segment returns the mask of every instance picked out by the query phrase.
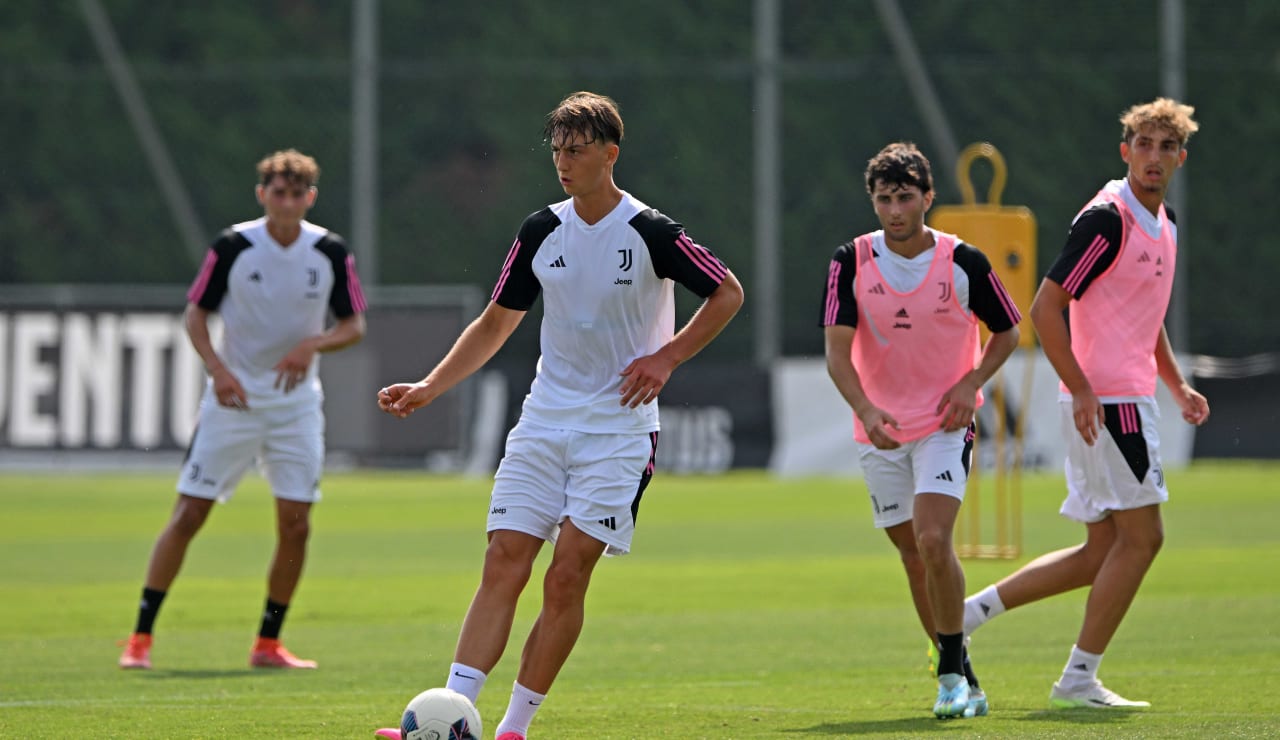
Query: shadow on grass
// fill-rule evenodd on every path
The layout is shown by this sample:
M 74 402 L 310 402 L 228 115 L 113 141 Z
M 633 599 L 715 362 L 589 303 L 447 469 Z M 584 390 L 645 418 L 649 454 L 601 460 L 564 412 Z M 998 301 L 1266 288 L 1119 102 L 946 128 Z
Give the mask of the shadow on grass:
M 822 736 L 843 737 L 867 734 L 892 734 L 915 735 L 930 732 L 954 731 L 962 727 L 972 727 L 973 720 L 944 721 L 933 717 L 913 717 L 909 718 L 868 721 L 857 721 L 834 723 L 826 723 L 805 728 L 785 730 L 785 734 L 806 734 Z
M 929 717 L 906 718 L 869 721 L 856 721 L 820 724 L 809 727 L 785 730 L 786 735 L 806 734 L 820 736 L 842 737 L 860 735 L 894 734 L 915 735 L 933 732 L 949 732 L 978 729 L 987 719 L 978 718 L 947 721 Z M 1019 713 L 1001 712 L 1001 719 L 1023 722 L 1057 722 L 1062 724 L 1091 725 L 1095 726 L 1125 722 L 1135 715 L 1140 715 L 1143 710 L 1114 708 L 1104 710 L 1081 708 L 1065 710 L 1042 710 Z
M 156 669 L 140 672 L 145 678 L 153 680 L 178 679 L 216 679 L 277 674 L 281 671 L 255 669 L 247 667 L 240 669 L 223 669 L 219 670 L 207 669 Z
M 1128 720 L 1133 717 L 1141 715 L 1146 711 L 1142 708 L 1133 708 L 1115 707 L 1103 709 L 1097 708 L 1082 707 L 1070 709 L 1040 710 L 1025 713 L 1021 716 L 1010 718 L 1019 721 L 1056 722 L 1063 724 L 1094 725 L 1110 724 Z

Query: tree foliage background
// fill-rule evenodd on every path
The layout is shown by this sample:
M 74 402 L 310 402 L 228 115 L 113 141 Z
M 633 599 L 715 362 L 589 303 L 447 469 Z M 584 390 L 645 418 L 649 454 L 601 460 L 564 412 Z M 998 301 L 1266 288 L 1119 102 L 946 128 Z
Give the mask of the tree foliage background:
M 748 287 L 747 312 L 710 351 L 723 357 L 751 357 L 753 260 L 752 3 L 739 0 L 585 3 L 556 0 L 511 0 L 500 4 L 380 0 L 378 265 L 382 283 L 472 283 L 488 292 L 523 216 L 562 197 L 540 132 L 544 114 L 569 91 L 591 88 L 619 101 L 627 126 L 618 184 L 686 225 L 692 236 L 721 254 Z M 313 222 L 350 234 L 352 153 L 351 4 L 313 0 L 202 3 L 101 0 L 207 234 L 261 213 L 252 195 L 255 161 L 273 149 L 294 146 L 319 158 L 323 171 Z M 1105 180 L 1121 176 L 1118 115 L 1126 106 L 1161 94 L 1159 0 L 1046 2 L 915 0 L 900 3 L 958 142 L 991 141 L 1001 150 L 1010 171 L 1002 203 L 1030 207 L 1038 218 L 1039 274 L 1057 254 L 1072 216 Z M 0 283 L 186 283 L 196 269 L 89 32 L 81 2 L 8 2 L 0 34 Z M 1280 350 L 1280 315 L 1272 298 L 1280 271 L 1280 245 L 1270 215 L 1280 182 L 1280 2 L 1186 0 L 1186 97 L 1201 124 L 1180 181 L 1187 195 L 1179 269 L 1189 277 L 1189 351 L 1225 356 Z M 945 173 L 953 163 L 939 162 L 872 0 L 784 0 L 781 4 L 783 152 L 783 349 L 786 354 L 821 354 L 818 301 L 828 260 L 836 244 L 877 227 L 860 178 L 867 159 L 889 140 L 915 140 Z M 959 203 L 955 182 L 940 179 L 938 203 Z

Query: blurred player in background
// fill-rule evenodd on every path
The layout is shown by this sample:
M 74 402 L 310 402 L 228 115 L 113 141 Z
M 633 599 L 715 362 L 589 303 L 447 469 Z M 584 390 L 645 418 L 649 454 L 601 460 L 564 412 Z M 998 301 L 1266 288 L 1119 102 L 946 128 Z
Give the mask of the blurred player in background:
M 829 265 L 822 310 L 827 365 L 832 381 L 854 412 L 854 434 L 878 529 L 882 527 L 901 555 L 919 620 L 938 650 L 938 694 L 933 713 L 941 718 L 987 714 L 987 699 L 973 673 L 963 643 L 964 574 L 953 546 L 953 528 L 963 498 L 972 455 L 975 411 L 982 402 L 981 389 L 1017 347 L 1021 315 L 983 253 L 955 237 L 924 226 L 924 218 L 934 199 L 930 163 L 913 144 L 896 142 L 885 147 L 868 164 L 865 173 L 866 188 L 882 228 L 838 247 Z M 980 347 L 979 320 L 993 333 L 984 347 Z
M 1164 540 L 1159 504 L 1169 500 L 1160 460 L 1155 393 L 1157 376 L 1164 382 L 1188 423 L 1201 425 L 1209 416 L 1208 401 L 1188 384 L 1176 361 L 1163 324 L 1173 285 L 1176 250 L 1175 215 L 1163 203 L 1171 178 L 1186 160 L 1188 138 L 1198 129 L 1193 108 L 1165 98 L 1129 108 L 1120 118 L 1123 128 L 1120 156 L 1128 167 L 1126 178 L 1108 182 L 1074 219 L 1064 248 L 1038 289 L 1030 311 L 1045 353 L 1061 379 L 1060 404 L 1066 459 L 1067 496 L 1060 513 L 1087 526 L 1084 544 L 1048 553 L 966 600 L 965 629 L 967 634 L 1004 611 L 1066 591 L 1090 585 L 1083 625 L 1061 676 L 1050 691 L 1051 707 L 1146 707 L 1149 702 L 1128 700 L 1105 688 L 1097 677 L 1098 665 Z
M 359 341 L 365 333 L 365 301 L 352 259 L 341 237 L 304 219 L 317 197 L 318 166 L 313 158 L 291 149 L 271 154 L 258 163 L 257 198 L 266 215 L 226 229 L 212 245 L 188 293 L 185 328 L 209 375 L 195 431 L 177 484 L 178 497 L 172 516 L 156 542 L 149 563 L 135 630 L 118 662 L 123 668 L 150 668 L 153 625 L 164 598 L 179 571 L 189 544 L 206 520 L 215 501 L 227 499 L 256 458 L 276 500 L 277 546 L 269 572 L 266 604 L 250 661 L 254 667 L 315 668 L 316 662 L 296 658 L 280 644 L 279 632 L 304 567 L 311 505 L 319 499 L 324 453 L 323 395 L 318 373 L 318 354 L 342 349 Z M 219 312 L 224 329 L 220 347 L 216 351 L 210 337 L 209 317 Z M 329 312 L 337 321 L 326 329 Z
M 446 357 L 420 382 L 393 384 L 378 391 L 379 408 L 401 418 L 426 405 L 480 368 L 506 342 L 540 294 L 544 296 L 541 349 L 536 375 L 495 477 L 487 524 L 488 539 L 481 581 L 463 623 L 446 685 L 475 701 L 508 642 L 518 601 L 545 541 L 555 545 L 543 582 L 543 606 L 525 644 L 507 712 L 496 728 L 496 740 L 521 740 L 581 633 L 587 584 L 601 555 L 629 552 L 641 497 L 653 474 L 659 426 L 657 399 L 675 369 L 707 345 L 729 322 L 744 301 L 738 279 L 714 254 L 687 235 L 682 226 L 617 187 L 613 175 L 623 135 L 623 122 L 611 98 L 583 91 L 565 98 L 547 117 L 544 131 L 560 185 L 569 198 L 541 209 L 526 218 L 504 261 L 488 307 L 461 335 Z M 684 327 L 675 332 L 674 286 L 677 282 L 705 300 Z M 399 737 L 399 730 L 386 729 L 381 736 Z

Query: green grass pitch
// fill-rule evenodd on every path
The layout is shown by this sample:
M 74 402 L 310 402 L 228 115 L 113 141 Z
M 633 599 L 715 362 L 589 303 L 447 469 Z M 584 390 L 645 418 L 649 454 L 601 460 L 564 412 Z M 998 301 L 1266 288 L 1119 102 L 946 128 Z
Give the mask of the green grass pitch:
M 1123 737 L 1280 737 L 1280 536 L 1280 464 L 1202 463 L 1170 474 L 1171 502 L 1164 509 L 1167 541 L 1101 668 L 1108 686 L 1155 705 L 1145 712 L 1049 711 L 1046 698 L 1078 630 L 1085 592 L 1073 592 L 1008 613 L 976 634 L 971 652 L 993 707 L 990 717 L 941 723 L 930 716 L 935 690 L 899 563 L 884 536 L 873 529 L 860 480 L 775 480 L 759 472 L 710 477 L 658 476 L 645 496 L 633 555 L 602 561 L 594 579 L 582 638 L 532 728 L 534 739 L 637 738 Z M 283 634 L 294 653 L 320 661 L 319 671 L 275 672 L 247 668 L 248 651 L 259 619 L 273 537 L 269 494 L 260 478 L 247 479 L 229 505 L 218 507 L 195 544 L 158 620 L 151 672 L 123 672 L 116 667 L 117 642 L 131 630 L 148 552 L 172 505 L 174 474 L 0 475 L 0 738 L 370 738 L 377 726 L 394 725 L 405 702 L 421 689 L 443 684 L 461 618 L 478 579 L 489 481 L 383 473 L 331 474 L 315 516 L 310 560 Z M 1024 480 L 1026 554 L 1020 561 L 965 561 L 970 592 L 991 583 L 1033 555 L 1077 542 L 1083 528 L 1059 518 L 1061 476 L 1028 474 Z M 514 637 L 479 701 L 489 738 L 506 705 L 522 640 L 540 602 L 537 574 L 519 610 Z

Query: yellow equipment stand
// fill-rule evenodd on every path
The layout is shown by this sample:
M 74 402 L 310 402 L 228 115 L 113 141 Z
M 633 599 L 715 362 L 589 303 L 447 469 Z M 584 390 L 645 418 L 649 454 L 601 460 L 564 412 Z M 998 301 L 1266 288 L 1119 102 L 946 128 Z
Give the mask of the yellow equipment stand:
M 1035 335 L 1028 313 L 1036 287 L 1036 220 L 1028 207 L 999 205 L 1008 172 L 1003 158 L 993 145 L 983 142 L 968 145 L 958 157 L 957 177 L 964 204 L 932 208 L 929 222 L 933 228 L 959 236 L 965 242 L 982 250 L 1022 314 L 1019 347 L 1026 356 L 1019 410 L 1010 435 L 1005 384 L 1002 371 L 997 373 L 988 386 L 988 399 L 994 410 L 995 428 L 990 438 L 995 446 L 994 511 L 984 512 L 976 439 L 965 503 L 956 530 L 956 549 L 959 557 L 1016 559 L 1022 551 L 1022 501 L 1021 480 L 1025 425 L 1034 369 Z M 970 167 L 977 158 L 987 159 L 994 170 L 986 204 L 977 204 L 970 176 Z M 985 343 L 989 333 L 982 327 L 982 338 Z

